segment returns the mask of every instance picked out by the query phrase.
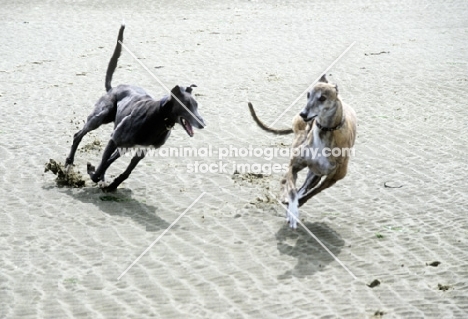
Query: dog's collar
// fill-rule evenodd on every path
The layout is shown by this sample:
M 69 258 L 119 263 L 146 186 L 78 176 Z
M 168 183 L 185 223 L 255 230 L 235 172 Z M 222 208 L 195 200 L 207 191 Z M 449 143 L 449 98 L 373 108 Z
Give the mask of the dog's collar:
M 323 131 L 334 131 L 339 129 L 344 125 L 345 119 L 343 115 L 342 121 L 336 126 L 331 128 L 322 126 L 317 120 L 315 122 L 318 128 Z
M 175 121 L 170 120 L 169 118 L 165 118 L 164 121 L 166 130 L 169 131 L 173 129 L 175 125 Z M 163 107 L 168 100 L 169 100 L 169 96 L 166 96 L 162 97 L 160 101 L 159 100 L 160 106 L 161 107 Z

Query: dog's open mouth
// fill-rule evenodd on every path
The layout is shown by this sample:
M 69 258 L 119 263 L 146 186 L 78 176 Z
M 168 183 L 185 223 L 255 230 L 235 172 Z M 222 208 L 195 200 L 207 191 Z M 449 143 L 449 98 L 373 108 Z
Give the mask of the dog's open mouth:
M 192 137 L 193 137 L 194 134 L 192 126 L 189 121 L 182 117 L 180 117 L 180 123 L 184 128 L 189 136 Z
M 317 117 L 317 115 L 314 115 L 308 118 L 304 118 L 302 119 L 306 122 L 309 122 Z

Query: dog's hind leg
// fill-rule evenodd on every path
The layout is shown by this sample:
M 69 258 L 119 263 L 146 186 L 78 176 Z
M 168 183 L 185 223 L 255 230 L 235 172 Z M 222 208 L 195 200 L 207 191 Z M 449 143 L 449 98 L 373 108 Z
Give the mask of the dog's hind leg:
M 320 182 L 321 178 L 321 176 L 315 175 L 310 169 L 309 171 L 303 185 L 301 187 L 298 191 L 299 198 L 300 198 L 306 194 L 307 194 L 308 191 L 314 187 Z
M 136 167 L 140 160 L 141 160 L 145 157 L 145 153 L 141 153 L 134 156 L 131 161 L 126 170 L 120 175 L 116 178 L 114 180 L 111 184 L 104 188 L 102 189 L 105 191 L 114 191 L 121 183 L 127 179 L 135 167 Z
M 303 205 L 308 200 L 322 191 L 332 186 L 338 181 L 342 179 L 346 176 L 347 172 L 347 160 L 342 164 L 341 164 L 335 172 L 335 173 L 326 176 L 326 178 L 322 181 L 318 187 L 311 189 L 304 195 L 300 198 L 299 199 L 299 207 Z
M 82 129 L 75 134 L 73 138 L 73 143 L 69 154 L 65 161 L 65 165 L 68 166 L 73 164 L 76 151 L 82 139 L 87 133 L 96 129 L 103 124 L 106 124 L 114 121 L 115 115 L 115 111 L 116 107 L 114 99 L 106 95 L 99 99 L 92 114 L 88 116 L 87 121 L 84 125 Z
M 337 181 L 338 180 L 334 179 L 334 175 L 332 176 L 327 176 L 323 181 L 318 187 L 311 190 L 300 198 L 299 201 L 299 207 L 306 203 L 307 201 L 308 200 L 322 191 L 334 185 Z

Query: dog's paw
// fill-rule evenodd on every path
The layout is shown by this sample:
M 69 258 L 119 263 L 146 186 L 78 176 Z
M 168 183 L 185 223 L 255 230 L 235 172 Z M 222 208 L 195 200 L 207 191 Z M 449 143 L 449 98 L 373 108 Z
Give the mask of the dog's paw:
M 69 174 L 72 169 L 73 165 L 71 164 L 67 164 L 65 167 L 64 171 L 66 175 L 70 175 Z
M 108 184 L 103 180 L 100 180 L 98 183 L 98 187 L 102 189 L 104 189 L 108 187 L 110 185 Z
M 288 209 L 286 215 L 286 219 L 289 224 L 290 228 L 295 229 L 297 228 L 297 223 L 299 216 L 298 205 L 298 201 L 296 196 L 296 199 L 292 200 L 292 202 L 288 205 Z
M 92 173 L 93 175 L 95 171 L 95 167 L 89 162 L 87 162 L 87 173 L 91 175 Z
M 297 230 L 297 220 L 292 216 L 288 216 L 286 219 L 291 229 L 295 230 L 296 228 Z
M 73 161 L 72 159 L 67 157 L 65 161 L 65 165 L 66 167 L 70 165 L 73 165 Z
M 117 185 L 114 180 L 113 182 L 108 184 L 109 183 L 101 182 L 99 185 L 102 191 L 108 193 L 108 192 L 112 192 L 116 191 L 118 185 Z
M 297 229 L 297 223 L 295 218 L 291 216 L 290 216 L 289 212 L 287 218 L 286 216 L 286 221 L 289 225 L 290 228 L 294 230 Z
M 101 190 L 106 193 L 109 193 L 114 192 L 118 189 L 116 188 L 118 187 L 112 186 L 112 184 L 109 185 L 105 187 L 101 187 Z
M 87 165 L 87 172 L 89 176 L 93 182 L 98 183 L 100 180 L 99 176 L 96 176 L 95 171 L 95 167 L 88 162 Z
M 112 183 L 107 183 L 104 181 L 99 181 L 98 185 L 101 190 L 105 193 L 109 193 L 113 192 L 118 188 Z

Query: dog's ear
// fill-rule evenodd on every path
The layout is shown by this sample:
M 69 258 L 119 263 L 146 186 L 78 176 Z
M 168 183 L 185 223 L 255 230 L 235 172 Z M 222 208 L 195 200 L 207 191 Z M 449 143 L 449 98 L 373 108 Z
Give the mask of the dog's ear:
M 196 86 L 198 85 L 192 84 L 184 90 L 189 93 L 193 92 L 192 91 L 193 86 L 194 87 L 198 87 Z
M 179 85 L 177 85 L 171 90 L 171 94 L 176 96 L 179 95 L 180 95 L 180 89 Z
M 324 73 L 321 78 L 320 78 L 318 82 L 328 83 L 328 79 L 327 81 L 326 76 Z

